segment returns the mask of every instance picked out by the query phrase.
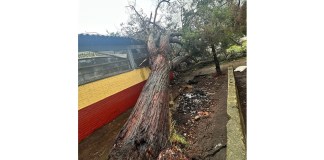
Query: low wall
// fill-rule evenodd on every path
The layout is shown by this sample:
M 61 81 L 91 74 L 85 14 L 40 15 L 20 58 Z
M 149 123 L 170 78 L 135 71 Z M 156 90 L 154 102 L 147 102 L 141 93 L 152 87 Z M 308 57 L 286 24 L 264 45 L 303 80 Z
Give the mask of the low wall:
M 246 160 L 246 145 L 245 128 L 244 124 L 241 110 L 239 100 L 237 89 L 236 87 L 234 74 L 233 67 L 228 67 L 228 86 L 227 107 L 228 120 L 227 125 L 227 141 L 226 160 Z

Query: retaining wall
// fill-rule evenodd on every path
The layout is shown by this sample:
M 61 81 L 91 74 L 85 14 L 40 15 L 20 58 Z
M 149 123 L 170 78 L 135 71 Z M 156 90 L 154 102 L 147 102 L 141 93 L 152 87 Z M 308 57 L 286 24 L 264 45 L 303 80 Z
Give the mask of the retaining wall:
M 246 143 L 245 128 L 242 114 L 240 106 L 239 98 L 235 82 L 233 67 L 228 67 L 228 86 L 227 107 L 228 120 L 227 125 L 227 141 L 226 160 L 246 160 Z

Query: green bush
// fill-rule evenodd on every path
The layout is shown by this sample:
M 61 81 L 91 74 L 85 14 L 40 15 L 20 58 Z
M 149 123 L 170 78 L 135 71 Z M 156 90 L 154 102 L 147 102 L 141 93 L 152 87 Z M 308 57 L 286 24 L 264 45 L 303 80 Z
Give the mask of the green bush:
M 227 49 L 226 50 L 227 53 L 238 53 L 243 51 L 242 47 L 237 45 L 233 45 L 231 46 Z
M 246 52 L 247 50 L 247 41 L 243 41 L 242 46 L 243 51 Z
M 242 45 L 233 45 L 228 48 L 227 50 L 226 48 L 226 53 L 228 54 L 239 53 L 246 52 L 247 45 L 247 41 L 243 41 Z

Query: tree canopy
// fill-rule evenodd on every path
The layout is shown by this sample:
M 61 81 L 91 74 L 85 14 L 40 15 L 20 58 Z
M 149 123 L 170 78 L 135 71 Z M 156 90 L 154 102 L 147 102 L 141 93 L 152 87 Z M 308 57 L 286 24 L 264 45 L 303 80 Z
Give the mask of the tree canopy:
M 246 36 L 246 8 L 247 4 L 246 0 L 157 0 L 156 2 L 159 7 L 152 11 L 149 15 L 145 13 L 141 7 L 136 5 L 136 1 L 133 1 L 130 5 L 126 6 L 129 12 L 129 22 L 120 24 L 122 25 L 121 34 L 138 39 L 147 40 L 149 34 L 152 28 L 156 28 L 156 34 L 160 34 L 167 32 L 181 33 L 182 37 L 178 44 L 182 44 L 182 46 L 172 45 L 172 48 L 175 48 L 177 53 L 184 50 L 194 55 L 204 55 L 211 46 L 213 45 L 223 53 L 232 45 L 240 45 L 239 38 Z
M 240 1 L 237 2 L 228 0 L 194 0 L 190 3 L 190 7 L 183 9 L 183 23 L 182 30 L 184 34 L 185 46 L 193 51 L 198 50 L 203 51 L 201 50 L 211 45 L 220 45 L 219 47 L 224 50 L 229 46 L 233 44 L 239 44 L 238 39 L 246 34 L 246 1 L 244 1 L 242 5 Z

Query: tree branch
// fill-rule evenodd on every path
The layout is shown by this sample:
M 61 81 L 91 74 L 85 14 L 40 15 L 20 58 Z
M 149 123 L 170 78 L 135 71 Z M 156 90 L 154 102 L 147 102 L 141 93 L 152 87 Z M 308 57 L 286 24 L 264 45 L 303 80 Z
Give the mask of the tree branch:
M 235 40 L 231 37 L 228 38 L 238 45 L 240 45 L 240 43 Z
M 188 54 L 184 56 L 179 56 L 174 58 L 174 60 L 173 58 L 171 64 L 172 62 L 172 69 L 175 69 L 179 64 L 187 59 L 192 55 Z
M 176 43 L 180 45 L 183 45 L 181 41 L 179 39 L 172 37 L 174 38 L 170 37 L 169 42 L 172 43 Z
M 158 29 L 164 31 L 164 29 L 160 26 L 153 22 L 149 21 L 148 23 L 153 24 L 153 26 L 157 27 Z
M 142 21 L 144 24 L 145 20 L 143 18 L 138 12 L 135 8 L 134 6 L 130 5 L 125 7 L 130 7 L 131 9 L 135 11 L 135 12 Z
M 171 1 L 169 0 L 161 0 L 158 4 L 155 10 L 155 13 L 153 23 L 153 29 L 154 31 L 156 19 L 157 13 L 158 8 L 160 7 L 161 3 L 165 2 L 169 3 Z
M 152 11 L 150 14 L 149 22 L 151 22 L 152 16 Z
M 161 32 L 158 32 L 154 40 L 155 44 L 159 45 L 160 38 L 161 36 Z M 158 45 L 158 47 L 159 47 L 159 46 Z
M 226 1 L 226 2 L 220 5 L 219 7 L 221 7 L 228 3 L 228 1 Z
M 191 55 L 192 56 L 188 57 L 197 63 L 199 62 L 196 58 Z
M 182 33 L 172 33 L 171 32 L 170 37 L 181 36 L 182 36 Z
M 161 51 L 165 54 L 170 54 L 171 52 L 170 39 L 168 34 L 165 34 L 161 36 L 160 41 L 159 47 L 160 51 Z
M 148 42 L 147 43 L 149 52 L 152 54 L 156 54 L 156 53 L 158 49 L 156 46 L 156 44 L 154 40 L 153 33 L 152 31 L 148 38 Z

